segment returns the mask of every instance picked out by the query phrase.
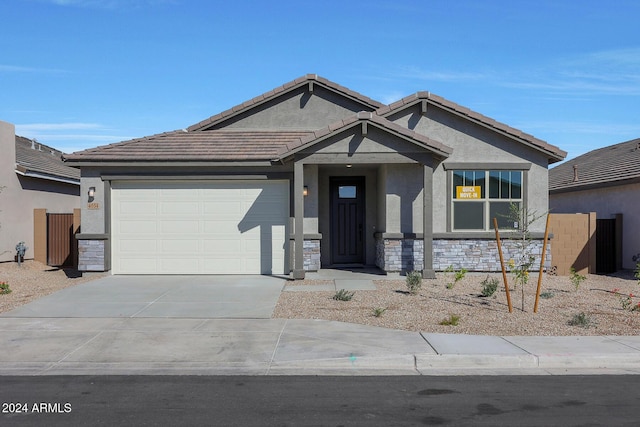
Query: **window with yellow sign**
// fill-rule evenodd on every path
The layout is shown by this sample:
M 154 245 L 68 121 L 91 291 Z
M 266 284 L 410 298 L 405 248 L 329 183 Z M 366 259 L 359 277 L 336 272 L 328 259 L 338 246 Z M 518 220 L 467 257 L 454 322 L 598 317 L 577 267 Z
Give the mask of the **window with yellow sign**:
M 456 199 L 481 199 L 481 186 L 456 186 Z

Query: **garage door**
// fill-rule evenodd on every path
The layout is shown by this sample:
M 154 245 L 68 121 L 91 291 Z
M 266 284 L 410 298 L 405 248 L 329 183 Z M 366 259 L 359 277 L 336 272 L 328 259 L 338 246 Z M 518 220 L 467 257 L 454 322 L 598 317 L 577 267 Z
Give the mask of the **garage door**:
M 112 187 L 112 268 L 114 274 L 283 274 L 288 272 L 288 238 L 289 188 L 287 181 L 163 181 L 151 182 L 129 181 L 113 181 Z

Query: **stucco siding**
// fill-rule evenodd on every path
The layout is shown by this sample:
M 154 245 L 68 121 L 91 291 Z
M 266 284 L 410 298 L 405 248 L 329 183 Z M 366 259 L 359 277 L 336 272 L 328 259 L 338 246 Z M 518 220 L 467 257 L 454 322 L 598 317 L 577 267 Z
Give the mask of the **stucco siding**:
M 386 189 L 386 195 L 385 212 L 386 222 L 385 231 L 388 233 L 422 233 L 423 229 L 422 220 L 422 189 L 423 185 L 422 166 L 413 164 L 407 164 L 405 165 L 388 165 L 387 169 L 385 185 Z
M 445 163 L 468 163 L 468 168 L 473 169 L 475 164 L 503 164 L 507 163 L 520 164 L 526 162 L 531 164 L 531 168 L 525 173 L 526 177 L 525 202 L 530 212 L 545 213 L 548 209 L 548 160 L 544 154 L 500 134 L 429 104 L 426 114 L 421 114 L 418 106 L 408 110 L 397 116 L 389 117 L 395 122 L 453 148 L 453 153 L 446 159 Z M 433 233 L 448 233 L 447 224 L 449 209 L 447 173 L 443 163 L 434 168 L 433 181 L 434 206 L 433 211 Z M 544 221 L 537 221 L 532 226 L 532 232 L 544 232 Z
M 0 193 L 0 262 L 13 260 L 16 252 L 15 247 L 18 242 L 24 241 L 28 248 L 25 257 L 29 259 L 34 258 L 34 229 L 33 214 L 34 209 L 47 209 L 48 213 L 72 213 L 74 208 L 80 208 L 79 188 L 75 185 L 16 175 L 15 138 L 15 128 L 12 124 L 0 121 L 0 145 L 2 152 L 0 159 L 0 186 L 4 187 Z
M 308 93 L 308 87 L 303 87 L 289 93 L 285 96 L 266 103 L 245 114 L 241 114 L 234 118 L 224 122 L 216 128 L 235 129 L 285 130 L 313 130 L 318 129 L 340 120 L 364 109 L 362 105 L 339 96 L 315 84 L 313 93 Z
M 622 233 L 623 231 L 622 246 L 623 250 L 622 257 L 622 267 L 626 269 L 634 269 L 636 264 L 631 257 L 640 254 L 640 208 L 640 183 L 565 193 L 551 194 L 549 203 L 552 213 L 579 213 L 596 212 L 597 219 L 611 219 L 617 214 L 622 214 L 623 218 Z

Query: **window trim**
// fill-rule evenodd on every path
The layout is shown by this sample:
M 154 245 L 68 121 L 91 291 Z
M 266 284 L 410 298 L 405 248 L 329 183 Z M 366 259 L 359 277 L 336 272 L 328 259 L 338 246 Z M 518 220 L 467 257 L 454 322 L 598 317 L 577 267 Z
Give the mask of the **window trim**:
M 446 212 L 447 216 L 446 221 L 446 229 L 448 233 L 463 233 L 468 234 L 492 232 L 493 228 L 491 223 L 488 224 L 489 219 L 484 218 L 485 226 L 489 228 L 476 230 L 472 229 L 454 229 L 453 224 L 453 202 L 454 204 L 453 174 L 454 170 L 475 171 L 485 171 L 485 180 L 489 179 L 489 172 L 493 170 L 504 171 L 522 171 L 521 194 L 521 199 L 493 199 L 497 201 L 502 200 L 508 201 L 517 200 L 521 201 L 521 207 L 526 208 L 528 204 L 528 173 L 531 163 L 513 163 L 515 164 L 503 163 L 496 164 L 490 163 L 446 163 L 444 165 L 446 172 Z M 485 197 L 481 200 L 485 203 L 484 210 L 484 214 L 489 216 L 489 203 L 491 199 L 489 197 L 489 183 L 485 181 Z

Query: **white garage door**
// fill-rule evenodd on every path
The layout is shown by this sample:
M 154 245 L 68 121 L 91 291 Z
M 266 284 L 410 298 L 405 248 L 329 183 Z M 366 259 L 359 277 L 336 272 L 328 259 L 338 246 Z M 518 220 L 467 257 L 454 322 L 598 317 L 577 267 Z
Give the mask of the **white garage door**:
M 112 186 L 112 264 L 113 274 L 284 274 L 288 267 L 288 239 L 289 187 L 287 181 L 158 181 L 154 182 L 126 181 L 113 181 Z

